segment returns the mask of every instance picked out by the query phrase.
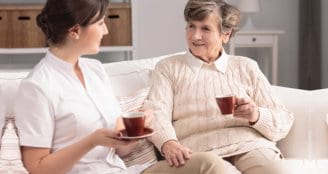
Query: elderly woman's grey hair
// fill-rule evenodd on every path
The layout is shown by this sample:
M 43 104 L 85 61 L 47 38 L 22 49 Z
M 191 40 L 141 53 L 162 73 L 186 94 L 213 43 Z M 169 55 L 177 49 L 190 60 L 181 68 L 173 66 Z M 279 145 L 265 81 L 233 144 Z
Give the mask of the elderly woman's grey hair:
M 239 30 L 240 18 L 240 11 L 235 7 L 227 3 L 222 0 L 189 0 L 185 7 L 184 12 L 185 21 L 187 22 L 194 21 L 201 21 L 203 20 L 212 13 L 216 13 L 218 17 L 218 27 L 220 32 L 223 33 L 228 33 L 230 30 L 231 32 L 230 38 L 231 37 L 235 34 L 235 32 Z

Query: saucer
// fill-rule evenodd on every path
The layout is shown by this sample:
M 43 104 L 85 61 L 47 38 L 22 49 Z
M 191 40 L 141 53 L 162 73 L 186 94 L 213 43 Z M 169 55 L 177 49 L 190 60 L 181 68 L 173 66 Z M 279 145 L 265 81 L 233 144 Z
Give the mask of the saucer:
M 144 128 L 144 134 L 140 136 L 135 136 L 131 137 L 127 135 L 127 133 L 125 129 L 121 130 L 120 133 L 119 138 L 122 139 L 127 140 L 142 139 L 153 135 L 156 132 L 153 129 L 149 128 Z

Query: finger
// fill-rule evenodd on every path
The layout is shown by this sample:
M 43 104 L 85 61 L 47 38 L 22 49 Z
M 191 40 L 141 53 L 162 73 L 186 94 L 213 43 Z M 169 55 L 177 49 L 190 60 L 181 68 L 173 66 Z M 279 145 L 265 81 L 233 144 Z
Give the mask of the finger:
M 167 157 L 165 157 L 166 161 L 168 162 L 169 166 L 173 166 L 173 162 L 172 162 L 171 158 Z
M 171 156 L 171 159 L 174 165 L 174 166 L 179 167 L 180 163 L 179 165 L 179 160 L 176 156 L 175 154 Z
M 247 98 L 237 98 L 236 100 L 236 104 L 239 105 L 241 105 L 249 103 L 251 101 Z
M 178 162 L 178 166 L 186 164 L 185 163 L 184 152 L 183 151 L 177 154 L 176 155 Z
M 189 159 L 190 159 L 191 154 L 191 150 L 189 148 L 185 148 L 182 152 L 183 154 L 183 158 L 188 160 Z
M 235 112 L 244 112 L 249 110 L 250 109 L 250 105 L 248 104 L 242 104 L 244 105 L 239 105 L 235 108 Z

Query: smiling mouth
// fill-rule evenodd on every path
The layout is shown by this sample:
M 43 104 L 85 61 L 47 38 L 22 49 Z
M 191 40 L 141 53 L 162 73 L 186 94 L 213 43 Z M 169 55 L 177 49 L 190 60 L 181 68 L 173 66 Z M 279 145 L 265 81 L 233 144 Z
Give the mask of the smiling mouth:
M 192 42 L 193 46 L 197 47 L 204 46 L 206 44 L 201 44 L 193 43 Z

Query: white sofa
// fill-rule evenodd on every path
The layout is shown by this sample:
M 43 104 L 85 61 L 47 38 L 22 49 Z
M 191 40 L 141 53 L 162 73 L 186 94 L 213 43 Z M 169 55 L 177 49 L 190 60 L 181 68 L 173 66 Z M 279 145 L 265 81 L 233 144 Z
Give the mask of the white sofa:
M 328 173 L 326 165 L 328 160 L 328 133 L 326 121 L 326 113 L 328 113 L 328 107 L 326 107 L 328 100 L 328 89 L 309 91 L 289 88 L 276 86 L 271 86 L 274 90 L 286 107 L 295 114 L 295 122 L 288 136 L 283 140 L 277 143 L 286 158 L 286 162 L 293 172 L 303 174 L 324 174 Z M 16 135 L 14 124 L 13 105 L 15 98 L 20 99 L 16 95 L 20 80 L 27 75 L 28 70 L 0 70 L 0 127 L 4 126 L 0 154 L 0 173 L 16 174 L 27 173 L 22 166 L 18 139 Z M 113 90 L 118 97 L 131 96 L 141 89 L 146 89 L 149 85 L 152 71 L 157 61 L 167 56 L 131 61 L 129 61 L 103 64 L 113 83 Z

